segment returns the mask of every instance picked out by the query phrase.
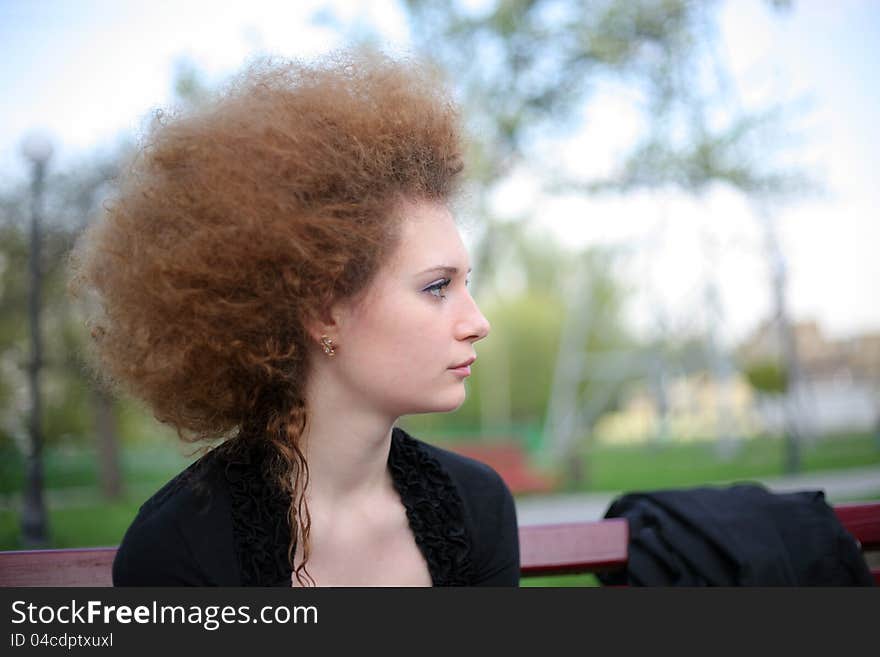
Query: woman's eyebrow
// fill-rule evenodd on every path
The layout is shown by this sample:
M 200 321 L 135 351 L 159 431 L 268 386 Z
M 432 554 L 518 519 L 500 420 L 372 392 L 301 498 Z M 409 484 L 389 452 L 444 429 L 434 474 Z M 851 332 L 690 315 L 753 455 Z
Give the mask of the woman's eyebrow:
M 441 272 L 446 274 L 455 275 L 460 271 L 457 267 L 448 265 L 438 265 L 424 270 L 418 274 L 419 276 L 430 272 Z M 473 268 L 469 268 L 467 273 L 471 273 L 472 269 Z

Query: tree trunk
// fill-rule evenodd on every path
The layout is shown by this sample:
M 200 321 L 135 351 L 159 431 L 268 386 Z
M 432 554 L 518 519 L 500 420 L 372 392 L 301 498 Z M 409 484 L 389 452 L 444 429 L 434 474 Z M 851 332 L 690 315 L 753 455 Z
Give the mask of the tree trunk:
M 95 388 L 93 392 L 93 403 L 99 464 L 99 476 L 101 492 L 105 499 L 118 499 L 122 494 L 122 481 L 120 463 L 118 433 L 113 400 L 111 396 L 99 388 Z

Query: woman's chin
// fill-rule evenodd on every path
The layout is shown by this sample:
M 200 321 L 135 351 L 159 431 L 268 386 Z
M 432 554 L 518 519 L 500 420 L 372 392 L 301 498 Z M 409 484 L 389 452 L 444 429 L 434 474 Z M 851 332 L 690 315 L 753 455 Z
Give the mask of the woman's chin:
M 406 414 L 446 413 L 455 411 L 461 407 L 466 399 L 466 394 L 464 386 L 460 386 L 460 390 L 453 393 L 442 396 L 438 396 L 426 403 L 418 406 L 418 410 L 413 410 Z
M 450 396 L 449 402 L 441 407 L 434 412 L 451 412 L 459 409 L 464 403 L 467 397 L 464 385 L 461 385 L 459 391 L 455 394 Z

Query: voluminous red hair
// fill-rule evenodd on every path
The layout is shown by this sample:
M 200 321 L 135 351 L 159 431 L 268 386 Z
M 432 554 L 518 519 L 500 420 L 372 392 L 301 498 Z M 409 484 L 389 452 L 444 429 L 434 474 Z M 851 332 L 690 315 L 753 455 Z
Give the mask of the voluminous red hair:
M 298 444 L 309 415 L 303 394 L 310 370 L 307 325 L 335 302 L 362 294 L 396 246 L 399 202 L 407 199 L 450 200 L 463 165 L 458 112 L 433 71 L 425 66 L 362 50 L 339 52 L 311 63 L 264 61 L 251 66 L 215 98 L 193 110 L 158 116 L 103 214 L 82 235 L 71 258 L 71 291 L 94 299 L 88 321 L 93 339 L 93 363 L 105 382 L 146 402 L 159 420 L 174 428 L 189 443 L 223 438 L 231 450 L 261 440 L 274 449 L 271 474 L 292 497 L 290 560 L 292 566 L 298 534 L 303 539 L 305 558 L 296 570 L 298 580 L 308 555 L 308 511 L 302 499 L 309 473 Z

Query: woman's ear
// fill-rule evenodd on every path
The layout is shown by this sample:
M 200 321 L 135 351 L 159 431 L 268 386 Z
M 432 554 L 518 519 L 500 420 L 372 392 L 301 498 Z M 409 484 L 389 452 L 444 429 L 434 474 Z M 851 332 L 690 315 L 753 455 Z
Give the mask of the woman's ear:
M 334 328 L 335 324 L 323 315 L 322 317 L 305 322 L 305 329 L 310 341 L 319 346 L 322 336 L 330 336 L 332 337 L 336 335 Z
M 328 336 L 335 342 L 339 340 L 339 335 L 351 311 L 348 303 L 344 302 L 338 302 L 325 309 L 320 309 L 309 319 L 305 323 L 305 328 L 309 336 L 316 344 L 320 344 L 323 337 Z

